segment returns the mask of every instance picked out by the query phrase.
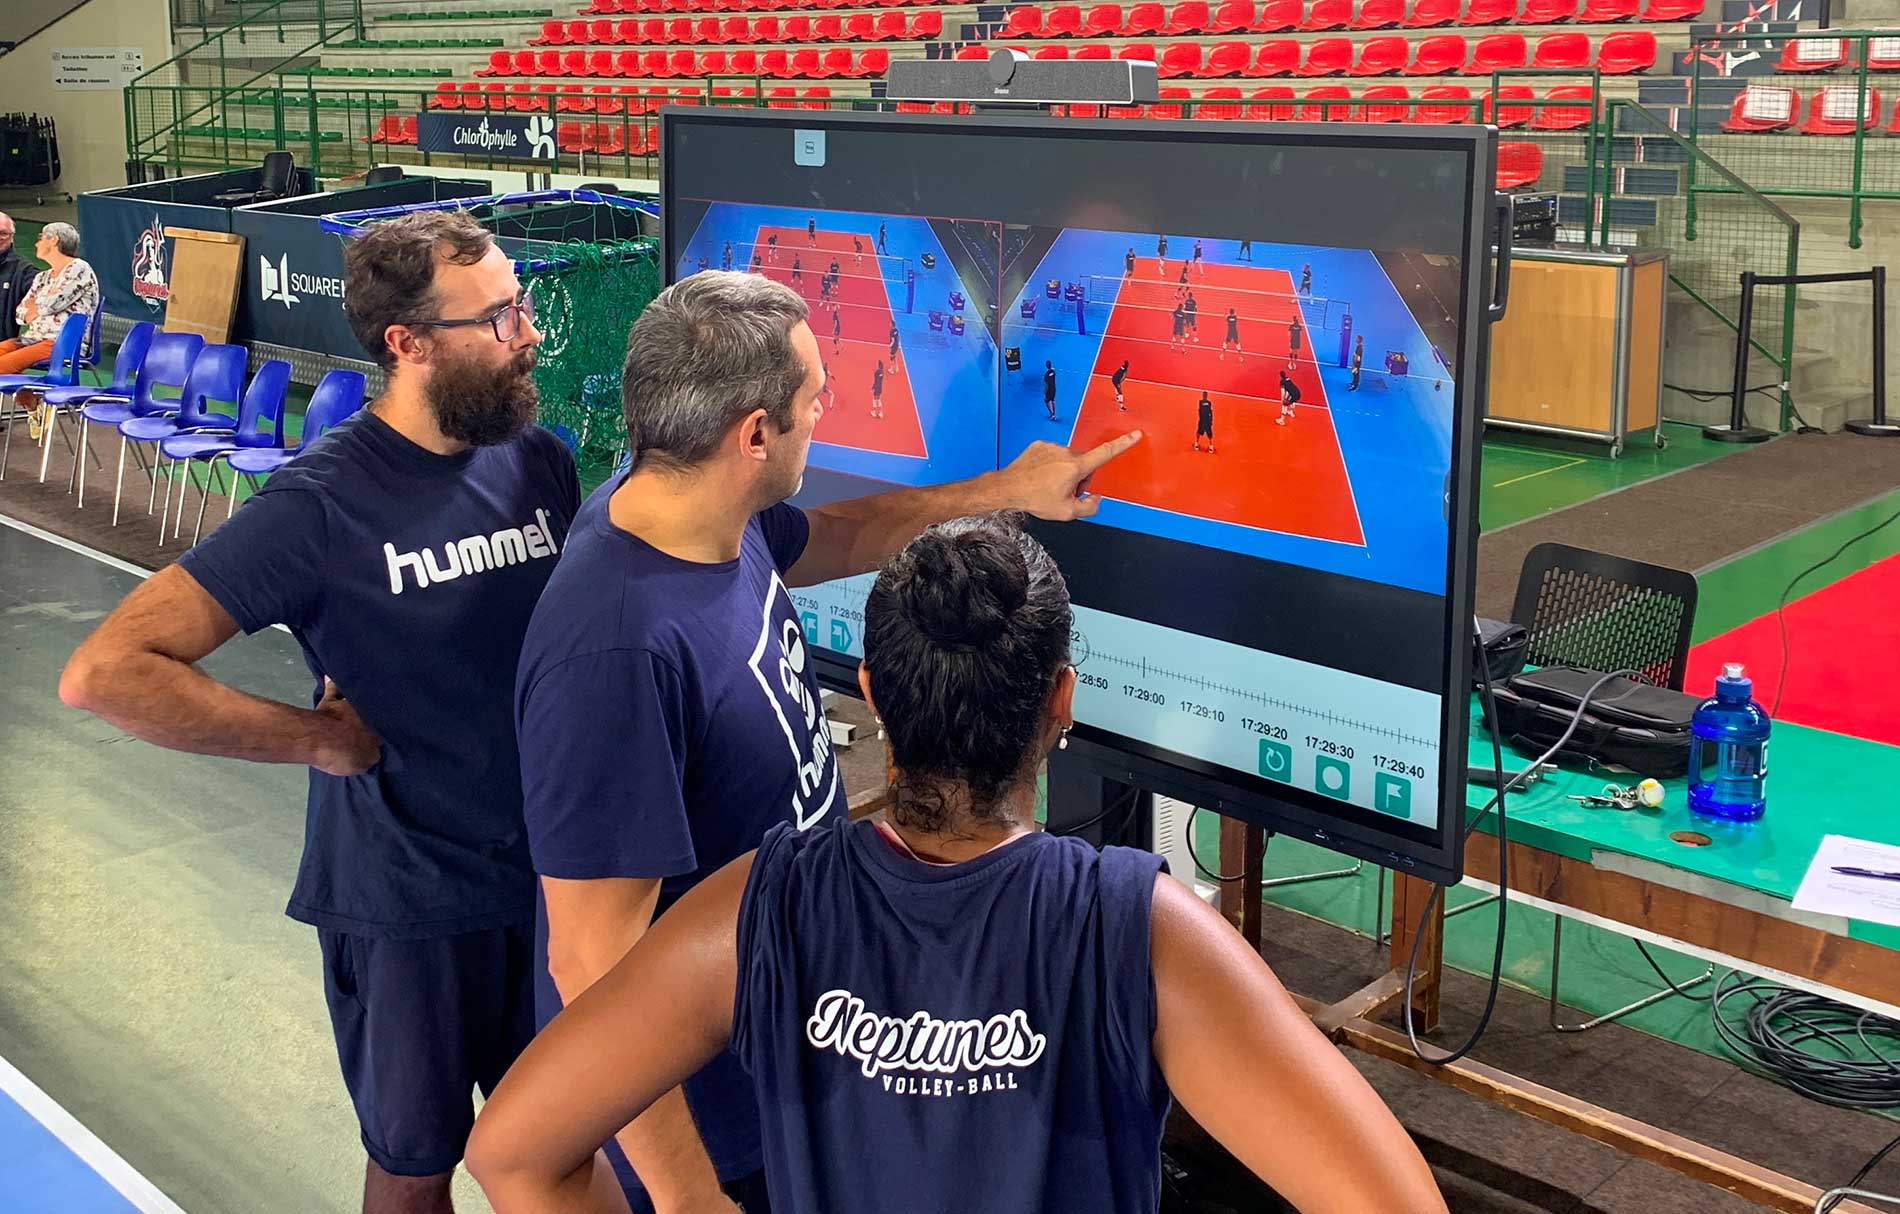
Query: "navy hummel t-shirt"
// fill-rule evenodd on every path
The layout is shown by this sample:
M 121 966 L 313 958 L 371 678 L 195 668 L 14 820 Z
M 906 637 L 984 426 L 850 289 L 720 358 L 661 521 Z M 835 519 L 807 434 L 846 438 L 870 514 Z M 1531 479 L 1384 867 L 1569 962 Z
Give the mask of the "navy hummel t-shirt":
M 312 704 L 329 676 L 383 744 L 380 761 L 364 774 L 339 778 L 311 769 L 304 853 L 288 909 L 291 917 L 326 929 L 385 937 L 421 938 L 526 923 L 533 912 L 533 878 L 523 829 L 512 715 L 514 672 L 527 622 L 563 544 L 580 495 L 574 464 L 565 444 L 537 426 L 506 443 L 445 457 L 418 446 L 366 411 L 328 433 L 270 478 L 260 492 L 178 562 L 249 634 L 281 622 L 295 635 L 315 680 Z
M 780 576 L 803 552 L 809 529 L 803 511 L 783 503 L 762 512 L 747 523 L 738 559 L 711 565 L 668 556 L 611 523 L 607 501 L 624 477 L 598 488 L 580 510 L 561 561 L 535 613 L 522 656 L 516 696 L 525 811 L 535 870 L 559 879 L 661 878 L 660 914 L 698 881 L 757 846 L 769 828 L 781 822 L 803 829 L 844 811 L 844 797 L 801 624 Z M 721 1179 L 736 1179 L 760 1167 L 757 1114 L 748 1079 L 727 1054 L 684 1084 L 688 1105 Z M 563 1005 L 546 967 L 546 915 L 537 924 L 537 1013 L 544 1026 Z M 610 1142 L 609 1153 L 636 1203 L 643 1198 L 621 1152 Z
M 1151 913 L 1160 856 L 1039 833 L 1018 839 L 959 865 L 928 865 L 899 850 L 867 820 L 807 832 L 773 831 L 755 857 L 741 906 L 731 1047 L 753 1077 L 762 1121 L 766 1178 L 775 1214 L 901 1211 L 914 1214 L 1153 1214 L 1159 1204 L 1161 1135 L 1171 1097 L 1151 1049 L 1157 1017 L 1150 949 Z

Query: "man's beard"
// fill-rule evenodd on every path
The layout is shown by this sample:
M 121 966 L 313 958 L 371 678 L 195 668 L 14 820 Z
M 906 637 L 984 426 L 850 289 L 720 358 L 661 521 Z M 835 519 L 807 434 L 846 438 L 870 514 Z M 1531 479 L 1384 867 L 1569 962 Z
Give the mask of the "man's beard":
M 531 376 L 536 354 L 528 349 L 500 368 L 473 358 L 439 355 L 434 362 L 424 395 L 437 425 L 445 437 L 474 446 L 488 446 L 506 442 L 520 433 L 537 416 L 538 392 Z

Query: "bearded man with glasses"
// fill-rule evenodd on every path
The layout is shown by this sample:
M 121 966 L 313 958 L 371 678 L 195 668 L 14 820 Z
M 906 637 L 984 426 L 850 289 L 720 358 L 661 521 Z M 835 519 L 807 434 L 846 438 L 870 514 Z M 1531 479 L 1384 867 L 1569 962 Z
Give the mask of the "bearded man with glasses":
M 473 1123 L 473 1090 L 490 1091 L 531 1036 L 534 881 L 524 829 L 512 696 L 524 633 L 580 502 L 575 466 L 564 444 L 533 423 L 538 402 L 532 375 L 540 334 L 511 262 L 483 229 L 459 211 L 410 215 L 376 226 L 346 252 L 345 310 L 356 336 L 386 372 L 386 389 L 367 409 L 314 442 L 208 538 L 133 592 L 72 655 L 61 681 L 61 698 L 144 740 L 173 749 L 310 767 L 305 850 L 287 913 L 317 928 L 337 1050 L 369 1158 L 362 1206 L 366 1214 L 449 1214 L 451 1177 Z M 282 622 L 300 643 L 313 680 L 309 707 L 270 702 L 216 682 L 194 665 L 242 629 L 247 633 Z

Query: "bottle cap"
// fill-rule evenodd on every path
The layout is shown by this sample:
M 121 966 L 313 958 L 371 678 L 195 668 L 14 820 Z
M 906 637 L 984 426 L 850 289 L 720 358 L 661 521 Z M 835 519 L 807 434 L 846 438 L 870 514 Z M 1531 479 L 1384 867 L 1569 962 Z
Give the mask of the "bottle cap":
M 1726 700 L 1748 700 L 1752 695 L 1752 681 L 1745 675 L 1743 663 L 1730 662 L 1723 665 L 1723 672 L 1715 681 L 1715 691 L 1717 696 Z

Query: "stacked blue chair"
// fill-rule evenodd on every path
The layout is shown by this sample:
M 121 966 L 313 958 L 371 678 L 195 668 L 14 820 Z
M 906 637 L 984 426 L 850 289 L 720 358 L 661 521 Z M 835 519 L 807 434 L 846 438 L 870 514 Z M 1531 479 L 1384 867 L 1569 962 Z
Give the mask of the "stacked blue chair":
M 129 404 L 136 390 L 137 379 L 156 332 L 156 327 L 150 322 L 139 322 L 128 331 L 115 356 L 113 377 L 110 383 L 100 386 L 83 385 L 45 390 L 42 401 L 64 425 L 64 414 L 79 412 L 79 438 L 68 490 L 72 492 L 77 482 L 83 507 L 83 466 L 87 457 L 93 458 L 89 445 L 88 420 L 84 411 L 88 405 L 110 402 Z M 44 462 L 40 476 L 43 482 L 45 474 Z
M 185 493 L 193 479 L 191 470 L 195 460 L 206 464 L 206 482 L 200 488 L 200 504 L 194 529 L 193 545 L 198 541 L 211 488 L 215 482 L 218 462 L 240 449 L 282 449 L 284 444 L 284 422 L 291 368 L 289 362 L 272 359 L 261 364 L 239 404 L 236 425 L 231 431 L 199 431 L 175 434 L 159 441 L 159 453 L 165 458 L 184 465 L 186 487 L 180 490 L 180 520 L 181 524 Z
M 152 444 L 154 451 L 152 466 L 155 484 L 158 470 L 157 444 L 175 434 L 204 430 L 234 430 L 236 423 L 235 415 L 211 412 L 211 401 L 236 405 L 242 395 L 248 358 L 244 348 L 233 345 L 207 345 L 199 352 L 186 379 L 176 413 L 131 418 L 119 425 L 120 434 L 129 444 Z M 160 542 L 162 546 L 170 515 L 170 488 L 167 484 L 161 509 Z M 179 506 L 182 513 L 183 494 L 181 489 Z M 175 473 L 175 463 L 166 470 Z
M 79 383 L 80 359 L 90 319 L 86 314 L 75 313 L 65 320 L 55 340 L 48 361 L 48 367 L 43 375 L 15 374 L 0 376 L 0 396 L 5 398 L 10 408 L 6 418 L 6 433 L 4 447 L 0 447 L 0 479 L 4 479 L 16 414 L 20 412 L 15 404 L 19 390 L 74 386 Z
M 331 370 L 319 382 L 306 409 L 299 443 L 295 448 L 244 447 L 231 451 L 225 459 L 233 473 L 227 512 L 228 519 L 236 505 L 238 477 L 243 477 L 255 490 L 259 477 L 266 476 L 288 463 L 324 433 L 354 414 L 363 405 L 366 388 L 364 376 L 355 371 Z
M 130 401 L 103 400 L 83 407 L 81 416 L 87 424 L 109 425 L 116 429 L 131 419 L 165 415 L 177 411 L 178 399 L 158 396 L 160 390 L 182 392 L 194 363 L 206 343 L 200 335 L 184 333 L 155 334 L 140 368 Z M 131 444 L 121 430 L 112 525 L 117 526 L 127 449 Z M 148 514 L 156 510 L 157 468 L 146 463 L 141 447 L 133 449 L 142 467 L 152 479 L 152 492 L 148 502 Z M 84 473 L 81 469 L 80 496 L 83 505 Z

